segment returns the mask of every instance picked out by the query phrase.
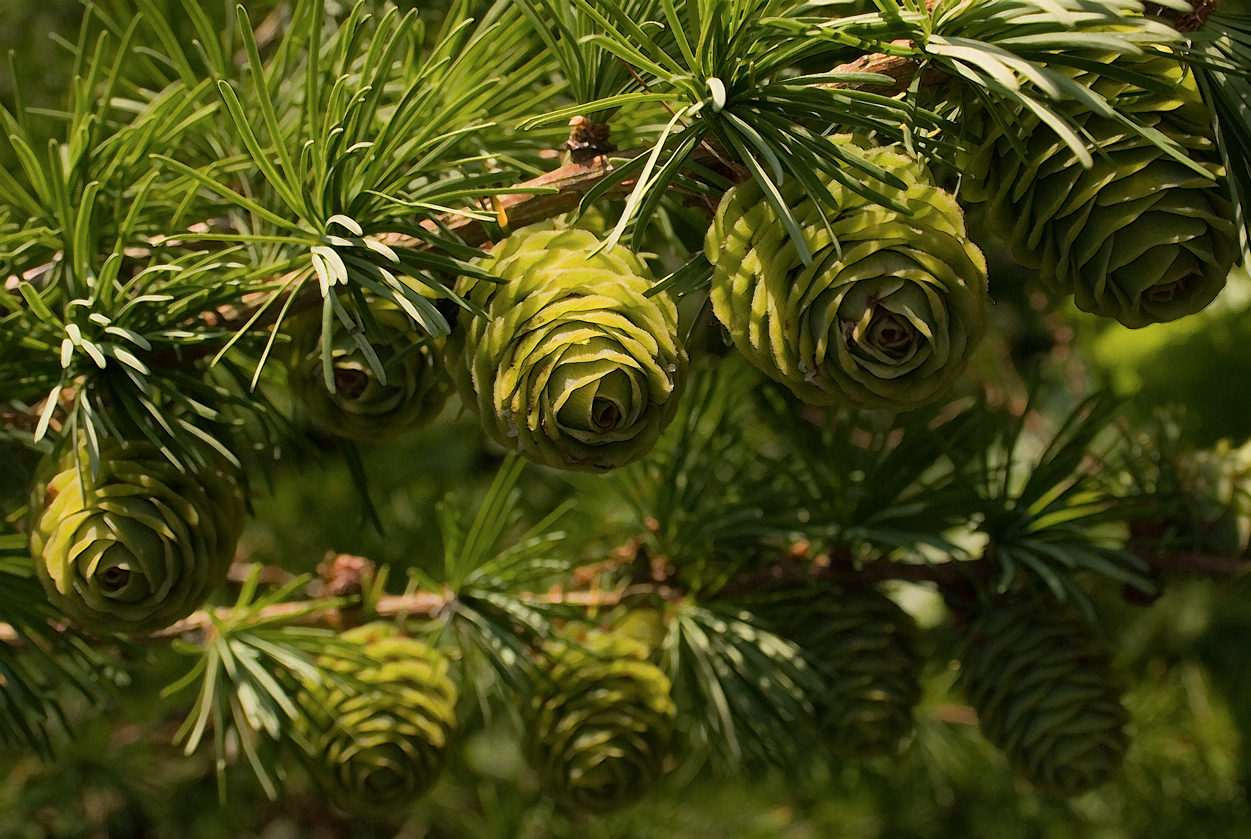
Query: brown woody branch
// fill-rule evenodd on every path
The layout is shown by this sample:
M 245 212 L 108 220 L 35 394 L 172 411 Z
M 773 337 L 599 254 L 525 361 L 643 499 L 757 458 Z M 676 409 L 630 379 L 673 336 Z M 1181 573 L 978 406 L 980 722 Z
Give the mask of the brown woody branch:
M 735 596 L 762 589 L 802 585 L 806 582 L 818 580 L 853 580 L 864 584 L 894 580 L 934 584 L 943 589 L 956 590 L 964 589 L 975 580 L 987 580 L 993 572 L 990 560 L 984 558 L 935 564 L 924 564 L 886 560 L 856 563 L 849 554 L 806 556 L 806 543 L 799 543 L 791 554 L 781 559 L 766 570 L 741 575 L 731 580 L 719 590 L 718 596 Z
M 1149 564 L 1153 569 L 1163 573 L 1186 573 L 1222 577 L 1231 577 L 1251 570 L 1251 559 L 1244 557 L 1234 557 L 1190 552 L 1171 554 L 1161 554 L 1139 550 L 1133 552 Z
M 758 590 L 802 584 L 806 580 L 851 580 L 866 583 L 894 580 L 933 584 L 943 590 L 963 591 L 976 581 L 990 581 L 998 571 L 992 559 L 986 557 L 936 564 L 922 564 L 883 560 L 856 564 L 849 555 L 805 557 L 800 549 L 763 571 L 739 575 L 716 592 L 718 597 L 736 596 Z M 520 594 L 524 601 L 552 604 L 562 603 L 591 608 L 613 607 L 636 598 L 656 598 L 667 601 L 679 601 L 686 593 L 667 579 L 648 581 L 635 580 L 623 587 L 604 589 L 594 587 L 575 589 L 554 588 L 548 591 Z M 292 624 L 340 628 L 360 622 L 364 617 L 359 606 L 340 607 L 342 592 L 329 591 L 319 599 L 325 599 L 326 607 L 309 609 L 309 601 L 282 603 L 259 611 L 258 619 L 281 622 L 290 615 Z M 1228 577 L 1251 571 L 1251 559 L 1195 553 L 1159 554 L 1136 550 L 1136 554 L 1160 573 Z M 452 592 L 420 592 L 402 595 L 386 595 L 379 598 L 371 615 L 388 621 L 412 614 L 435 618 L 455 608 L 456 598 Z M 136 643 L 163 643 L 174 638 L 200 639 L 212 631 L 213 618 L 224 621 L 232 615 L 229 607 L 199 611 L 167 628 L 131 640 Z M 11 626 L 0 623 L 0 643 L 19 647 L 23 642 Z M 235 581 L 245 576 L 235 570 L 231 576 Z
M 813 580 L 837 580 L 870 583 L 893 580 L 933 584 L 944 591 L 968 591 L 972 586 L 989 584 L 999 572 L 998 562 L 987 555 L 976 559 L 932 564 L 879 560 L 859 564 L 848 554 L 806 556 L 807 543 L 800 543 L 791 554 L 779 560 L 766 570 L 737 576 L 718 591 L 719 596 L 734 596 L 766 588 L 800 584 Z M 1191 574 L 1216 577 L 1232 577 L 1251 570 L 1251 558 L 1189 552 L 1166 554 L 1140 549 L 1132 549 L 1133 553 L 1149 565 L 1153 572 L 1161 574 Z

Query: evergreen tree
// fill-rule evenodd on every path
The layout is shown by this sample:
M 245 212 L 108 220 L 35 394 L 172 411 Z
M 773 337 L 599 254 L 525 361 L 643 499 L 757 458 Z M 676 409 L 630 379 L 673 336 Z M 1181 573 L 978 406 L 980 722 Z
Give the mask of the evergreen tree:
M 1251 185 L 1251 15 L 1235 2 L 1106 0 L 440 0 L 429 2 L 89 0 L 59 32 L 55 49 L 15 43 L 0 118 L 0 746 L 0 836 L 632 837 L 637 836 L 1242 836 L 1251 763 L 1239 737 L 1251 728 L 1248 569 L 1251 451 L 1242 394 L 1250 369 L 1238 345 L 1251 288 L 1244 266 Z

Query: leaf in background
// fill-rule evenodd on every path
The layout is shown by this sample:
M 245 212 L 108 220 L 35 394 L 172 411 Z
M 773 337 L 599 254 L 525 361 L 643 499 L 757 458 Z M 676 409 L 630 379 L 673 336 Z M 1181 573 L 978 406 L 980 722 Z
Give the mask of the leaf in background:
M 808 695 L 821 689 L 820 678 L 808 665 L 798 647 L 753 622 L 750 614 L 730 612 L 690 604 L 677 609 L 663 644 L 661 666 L 672 681 L 672 696 L 678 707 L 679 732 L 696 748 L 712 751 L 728 768 L 763 764 L 783 765 L 797 758 L 804 746 L 802 736 L 796 736 L 812 718 Z
M 787 543 L 801 529 L 795 515 L 795 487 L 789 479 L 789 468 L 770 452 L 768 431 L 753 414 L 752 392 L 760 386 L 761 376 L 740 357 L 732 357 L 717 363 L 711 362 L 692 376 L 677 415 L 645 459 L 597 478 L 633 508 L 636 533 L 644 539 L 651 557 L 662 557 L 674 565 L 684 585 L 697 589 L 721 584 L 739 564 L 754 560 L 762 542 Z M 588 493 L 597 488 L 587 483 Z
M 1020 565 L 1042 579 L 1060 600 L 1073 600 L 1088 616 L 1093 608 L 1072 573 L 1090 571 L 1148 593 L 1155 587 L 1144 575 L 1150 566 L 1123 547 L 1125 521 L 1145 514 L 1150 508 L 1103 471 L 1109 448 L 1108 425 L 1119 409 L 1115 401 L 1098 392 L 1077 405 L 1048 436 L 1026 433 L 1033 412 L 1026 411 L 1020 418 L 1007 419 L 996 440 L 989 441 L 984 457 L 974 465 L 982 498 L 983 517 L 976 528 L 990 539 L 986 554 L 1002 564 L 999 591 L 1011 584 Z
M 56 737 L 69 731 L 65 706 L 66 700 L 85 700 L 91 705 L 102 705 L 111 683 L 122 677 L 114 660 L 102 651 L 97 650 L 73 633 L 57 631 L 49 623 L 60 616 L 50 607 L 34 573 L 24 535 L 0 534 L 0 622 L 7 626 L 7 637 L 0 639 L 0 740 L 11 746 L 27 747 L 46 757 L 51 755 Z

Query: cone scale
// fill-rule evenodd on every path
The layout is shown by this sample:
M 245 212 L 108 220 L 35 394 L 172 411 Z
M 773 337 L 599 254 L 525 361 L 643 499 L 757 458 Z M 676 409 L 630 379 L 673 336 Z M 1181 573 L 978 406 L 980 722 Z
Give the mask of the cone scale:
M 1059 796 L 1074 796 L 1107 782 L 1117 775 L 1129 742 L 1123 728 L 1129 719 L 1120 699 L 1120 683 L 1102 647 L 1090 636 L 1090 628 L 1072 610 L 1029 594 L 1017 593 L 995 603 L 970 627 L 961 659 L 960 682 L 970 703 L 977 713 L 983 735 L 1003 751 L 1013 769 L 1039 788 Z
M 727 329 L 736 347 L 757 367 L 809 404 L 907 411 L 941 397 L 963 371 L 983 332 L 987 277 L 984 256 L 967 238 L 962 212 L 952 197 L 934 185 L 923 164 L 887 148 L 866 148 L 859 154 L 903 179 L 905 189 L 876 185 L 910 210 L 902 214 L 863 197 L 835 182 L 828 184 L 834 203 L 823 209 L 795 183 L 783 183 L 780 194 L 799 222 L 813 262 L 803 266 L 794 242 L 755 180 L 732 188 L 721 202 L 705 242 L 705 254 L 714 266 L 711 295 L 715 315 Z M 850 137 L 833 137 L 831 143 L 851 144 Z
M 633 462 L 647 453 L 674 415 L 685 377 L 687 354 L 679 339 L 676 305 L 665 295 L 645 296 L 654 284 L 649 269 L 635 254 L 619 246 L 600 250 L 601 241 L 591 232 L 547 223 L 524 228 L 497 245 L 480 266 L 501 280 L 495 283 L 462 277 L 455 290 L 485 310 L 486 317 L 472 318 L 448 339 L 448 361 L 463 401 L 477 413 L 488 436 L 535 462 L 567 470 L 602 472 Z
M 670 752 L 676 709 L 669 695 L 670 682 L 661 670 L 647 660 L 647 647 L 632 638 L 611 633 L 591 635 L 583 648 L 561 643 L 548 645 L 549 666 L 532 705 L 525 736 L 524 752 L 538 774 L 541 790 L 571 810 L 604 813 L 638 801 L 658 783 Z
M 402 636 L 389 624 L 375 623 L 343 632 L 341 639 L 359 646 L 359 657 L 323 655 L 318 663 L 330 670 L 343 674 L 345 679 L 304 685 L 296 700 L 302 712 L 296 722 L 305 750 L 302 755 L 309 771 L 328 798 L 344 812 L 383 818 L 414 803 L 431 788 L 450 760 L 452 739 L 456 729 L 455 705 L 458 692 L 448 676 L 448 664 L 441 654 L 421 641 Z
M 1075 80 L 1105 97 L 1115 107 L 1179 144 L 1193 165 L 1173 158 L 1120 122 L 1085 110 L 1073 102 L 1065 106 L 1070 117 L 1087 134 L 1094 165 L 1084 169 L 1076 156 L 1055 134 L 1030 116 L 1022 117 L 1024 156 L 998 128 L 992 128 L 969 162 L 961 199 L 985 205 L 988 228 L 1010 245 L 1016 261 L 1039 269 L 1043 284 L 1055 295 L 1071 295 L 1080 310 L 1115 319 L 1131 329 L 1173 320 L 1204 309 L 1218 295 L 1239 255 L 1233 208 L 1228 196 L 1207 113 L 1191 74 L 1172 58 L 1152 57 L 1135 60 L 1135 69 L 1157 77 L 1171 89 L 1169 94 L 1150 93 L 1108 77 L 1077 73 Z
M 36 512 L 29 542 L 36 569 L 52 604 L 89 632 L 148 633 L 168 626 L 195 611 L 225 580 L 245 518 L 244 500 L 233 470 L 221 462 L 180 472 L 151 442 L 108 442 L 100 446 L 98 475 L 92 476 L 85 450 L 74 448 L 42 469 L 47 478 L 39 481 L 30 508 Z

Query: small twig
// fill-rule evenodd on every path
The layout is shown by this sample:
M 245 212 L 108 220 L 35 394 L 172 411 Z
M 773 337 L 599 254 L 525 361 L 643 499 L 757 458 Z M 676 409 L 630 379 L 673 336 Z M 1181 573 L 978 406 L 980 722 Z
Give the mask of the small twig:
M 867 55 L 836 68 L 834 74 L 842 72 L 873 73 L 890 77 L 894 81 L 890 84 L 868 84 L 862 83 L 828 82 L 819 86 L 832 89 L 855 89 L 864 90 L 890 97 L 906 92 L 911 86 L 922 63 L 922 59 L 912 56 L 904 56 L 876 53 Z M 940 68 L 930 66 L 922 78 L 922 84 L 928 86 L 940 83 L 947 77 Z M 898 43 L 911 44 L 905 41 Z
M 617 151 L 616 146 L 610 141 L 611 129 L 608 125 L 594 121 L 583 116 L 575 116 L 569 121 L 570 135 L 563 146 L 570 154 L 570 160 L 576 162 L 586 162 L 596 157 Z
M 576 208 L 584 196 L 615 171 L 613 160 L 627 161 L 652 152 L 652 147 L 638 147 L 618 152 L 576 159 L 557 169 L 517 185 L 519 190 L 534 189 L 536 193 L 522 191 L 499 197 L 494 209 L 508 220 L 509 229 L 517 229 L 570 211 Z M 836 68 L 834 72 L 876 72 L 897 79 L 896 85 L 888 86 L 853 83 L 841 83 L 826 85 L 832 87 L 875 90 L 889 96 L 906 90 L 920 62 L 914 58 L 876 54 L 866 56 Z M 452 233 L 470 247 L 480 247 L 492 241 L 487 229 L 479 219 L 457 214 L 447 214 L 436 220 L 425 220 L 421 226 L 433 233 Z M 734 171 L 738 167 L 726 158 L 722 151 L 706 141 L 699 146 L 693 157 L 697 161 L 714 161 Z M 305 310 L 320 300 L 320 289 L 310 284 L 304 284 L 291 308 L 292 312 Z M 393 247 L 430 248 L 428 244 L 419 238 L 400 234 L 378 236 L 380 242 Z M 223 319 L 219 326 L 229 329 L 240 330 L 256 313 L 256 308 L 245 307 Z M 272 325 L 279 307 L 272 304 L 270 310 L 252 324 L 253 328 L 266 328 Z M 615 185 L 604 197 L 621 197 L 629 192 L 634 182 L 627 181 Z
M 781 559 L 767 570 L 738 576 L 731 580 L 717 592 L 719 596 L 733 596 L 780 584 L 797 586 L 811 580 L 832 580 L 870 582 L 893 580 L 933 584 L 944 590 L 965 590 L 976 580 L 991 580 L 997 572 L 997 563 L 994 558 L 985 556 L 973 559 L 933 564 L 910 563 L 883 559 L 857 565 L 849 555 L 808 557 L 792 555 Z M 1251 559 L 1198 553 L 1180 553 L 1164 555 L 1142 549 L 1130 549 L 1157 572 L 1221 577 L 1232 577 L 1251 570 Z
M 952 704 L 932 705 L 928 710 L 927 716 L 933 720 L 952 724 L 974 726 L 978 725 L 978 717 L 976 711 L 971 706 Z
M 1189 0 L 1190 10 L 1183 12 L 1153 3 L 1144 5 L 1144 13 L 1148 15 L 1162 18 L 1180 32 L 1185 33 L 1193 32 L 1202 27 L 1208 16 L 1219 8 L 1220 4 L 1219 0 Z
M 794 558 L 783 559 L 767 570 L 738 576 L 718 590 L 718 596 L 733 596 L 772 586 L 801 585 L 810 580 L 851 580 L 871 583 L 892 580 L 933 583 L 943 588 L 956 588 L 966 586 L 970 580 L 983 573 L 990 562 L 984 558 L 935 564 L 923 564 L 884 560 L 857 565 L 848 558 L 831 560 L 821 556 L 818 561 L 798 560 Z

